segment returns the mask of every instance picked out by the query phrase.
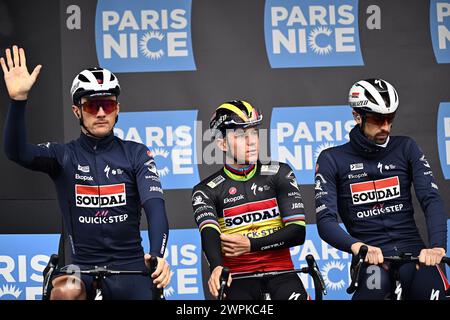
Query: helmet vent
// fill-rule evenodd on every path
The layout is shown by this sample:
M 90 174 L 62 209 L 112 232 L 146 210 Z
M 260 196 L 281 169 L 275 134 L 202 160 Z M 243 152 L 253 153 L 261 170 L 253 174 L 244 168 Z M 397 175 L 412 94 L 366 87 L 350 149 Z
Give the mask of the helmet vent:
M 79 80 L 83 82 L 89 82 L 89 81 L 84 75 L 80 74 L 78 77 Z

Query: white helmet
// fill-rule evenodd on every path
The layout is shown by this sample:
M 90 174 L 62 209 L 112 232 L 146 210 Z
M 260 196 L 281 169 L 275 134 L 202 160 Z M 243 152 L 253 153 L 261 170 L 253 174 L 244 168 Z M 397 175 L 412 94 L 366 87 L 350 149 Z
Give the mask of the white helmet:
M 399 103 L 398 95 L 394 87 L 386 81 L 382 79 L 367 79 L 365 80 L 361 80 L 355 83 L 351 88 L 349 94 L 349 104 L 356 112 L 369 112 L 383 114 L 388 114 L 393 113 L 397 110 Z
M 71 94 L 74 105 L 79 105 L 81 97 L 88 96 L 92 97 L 93 96 L 112 95 L 119 96 L 120 92 L 120 86 L 117 78 L 113 73 L 106 69 L 100 68 L 89 68 L 81 72 L 74 78 L 71 89 Z

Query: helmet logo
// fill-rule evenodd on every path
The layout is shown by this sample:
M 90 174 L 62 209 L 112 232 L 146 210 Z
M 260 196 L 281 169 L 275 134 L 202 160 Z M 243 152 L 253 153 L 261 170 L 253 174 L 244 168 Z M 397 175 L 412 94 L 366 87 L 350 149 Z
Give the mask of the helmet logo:
M 373 82 L 376 84 L 381 88 L 384 89 L 383 86 L 382 81 L 378 79 L 377 79 Z

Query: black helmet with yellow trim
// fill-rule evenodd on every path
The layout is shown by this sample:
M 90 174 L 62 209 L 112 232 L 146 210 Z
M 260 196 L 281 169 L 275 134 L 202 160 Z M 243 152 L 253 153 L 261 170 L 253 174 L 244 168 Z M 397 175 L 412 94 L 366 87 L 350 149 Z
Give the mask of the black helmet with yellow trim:
M 231 100 L 220 105 L 215 111 L 210 121 L 210 129 L 214 132 L 218 131 L 225 135 L 226 130 L 241 128 L 243 129 L 260 125 L 262 121 L 263 117 L 262 113 L 248 102 L 243 100 Z

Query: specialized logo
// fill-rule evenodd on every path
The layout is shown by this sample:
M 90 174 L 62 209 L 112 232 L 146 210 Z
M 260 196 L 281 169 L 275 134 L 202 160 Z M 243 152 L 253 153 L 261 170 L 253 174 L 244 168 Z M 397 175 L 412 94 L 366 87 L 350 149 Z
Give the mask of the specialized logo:
M 77 207 L 96 208 L 102 208 L 122 206 L 126 205 L 126 194 L 125 183 L 120 184 L 97 186 L 75 185 L 75 193 L 76 205 Z
M 106 165 L 104 169 L 104 171 L 106 175 L 106 176 L 109 180 L 109 173 L 110 169 L 109 165 Z
M 379 169 L 380 173 L 383 173 L 383 170 L 387 171 L 396 169 L 396 165 L 391 164 L 385 165 L 380 162 L 378 162 L 377 167 Z
M 196 70 L 193 53 L 191 37 L 191 0 L 155 0 L 151 1 L 139 0 L 122 1 L 118 0 L 99 0 L 97 4 L 95 28 L 96 46 L 99 65 L 115 72 L 138 72 Z
M 348 106 L 315 106 L 313 107 L 279 107 L 273 108 L 271 122 L 271 131 L 270 138 L 272 157 L 275 160 L 288 163 L 294 171 L 296 177 L 301 184 L 314 184 L 315 164 L 318 157 L 322 151 L 328 148 L 345 143 L 349 140 L 348 134 L 354 126 L 355 122 L 350 111 Z
M 360 47 L 358 23 L 358 0 L 342 0 L 338 2 L 330 0 L 266 0 L 264 17 L 266 49 L 271 67 L 276 68 L 309 67 L 364 65 Z
M 439 153 L 439 157 L 442 170 L 445 179 L 450 179 L 450 102 L 445 102 L 440 104 L 438 112 L 437 121 L 437 137 Z
M 259 186 L 255 183 L 253 183 L 251 187 L 251 189 L 255 197 L 257 192 L 261 192 L 270 190 L 270 186 L 266 185 L 262 186 Z M 298 188 L 295 180 L 295 187 Z M 295 178 L 296 177 L 292 178 L 295 179 Z
M 275 219 L 279 218 L 280 214 L 276 198 L 271 199 L 253 202 L 248 203 L 229 208 L 224 209 L 223 212 L 225 227 L 232 228 Z
M 114 175 L 119 175 L 123 174 L 123 170 L 119 168 L 113 169 L 108 165 L 106 165 L 104 169 L 104 173 L 105 173 L 107 178 L 109 179 L 110 178 L 109 176 L 111 172 L 111 175 L 116 176 Z
M 433 47 L 434 52 L 437 63 L 450 63 L 450 0 L 430 0 L 430 30 Z
M 145 144 L 150 149 L 150 153 L 154 158 L 154 162 L 149 159 L 145 164 L 150 172 L 159 175 L 161 183 L 165 190 L 172 189 L 190 189 L 199 182 L 199 176 L 196 157 L 196 130 L 197 110 L 183 110 L 179 111 L 132 112 L 122 112 L 119 120 L 114 129 L 115 135 L 122 139 Z
M 396 176 L 394 177 L 372 181 L 356 183 L 350 185 L 351 192 L 353 204 L 356 205 L 364 204 L 368 203 L 381 202 L 394 199 L 400 197 L 400 189 L 399 178 Z

